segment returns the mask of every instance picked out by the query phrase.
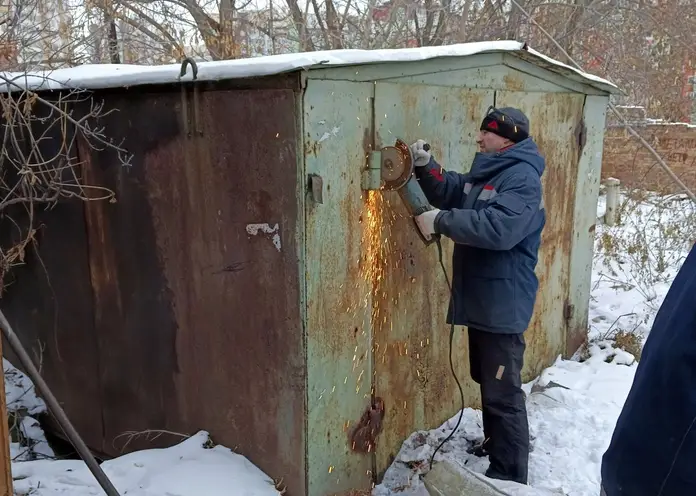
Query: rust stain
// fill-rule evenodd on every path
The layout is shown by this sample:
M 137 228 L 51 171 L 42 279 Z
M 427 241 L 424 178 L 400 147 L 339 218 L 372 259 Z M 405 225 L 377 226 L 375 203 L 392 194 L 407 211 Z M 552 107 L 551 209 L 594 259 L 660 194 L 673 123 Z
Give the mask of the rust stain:
M 299 286 L 294 238 L 298 213 L 294 186 L 298 180 L 295 138 L 295 100 L 292 90 L 239 90 L 201 92 L 198 126 L 204 135 L 181 138 L 168 146 L 160 146 L 149 153 L 145 169 L 148 189 L 158 192 L 149 198 L 153 212 L 156 241 L 176 320 L 175 346 L 179 369 L 174 375 L 177 407 L 165 426 L 169 431 L 188 432 L 203 424 L 217 443 L 233 446 L 269 474 L 284 474 L 289 495 L 304 494 L 304 387 L 305 383 L 303 339 L 299 327 Z M 278 246 L 265 236 L 250 235 L 247 226 L 256 224 L 277 225 Z M 241 116 L 248 124 L 232 128 L 223 126 L 229 115 Z M 254 174 L 240 174 L 239 153 L 254 166 Z M 263 418 L 253 413 L 261 408 L 265 413 Z M 234 411 L 234 422 L 228 419 Z
M 366 454 L 369 453 L 374 453 L 377 445 L 377 436 L 381 433 L 385 410 L 384 402 L 381 397 L 376 397 L 365 411 L 357 423 L 350 429 L 348 439 L 350 449 L 357 452 Z
M 11 287 L 2 295 L 3 309 L 23 343 L 35 350 L 38 342 L 46 345 L 41 354 L 42 375 L 88 446 L 97 452 L 103 449 L 102 392 L 100 384 L 98 334 L 102 329 L 95 326 L 94 292 L 90 272 L 89 234 L 86 229 L 87 209 L 96 207 L 100 202 L 60 202 L 51 209 L 36 208 L 34 214 L 34 226 L 42 226 L 37 235 L 38 241 L 29 250 L 36 258 L 29 263 L 14 268 L 5 282 L 11 282 Z M 28 119 L 33 136 L 43 136 L 35 144 L 37 152 L 46 156 L 57 156 L 62 146 L 76 139 L 78 144 L 69 151 L 75 163 L 83 162 L 83 178 L 87 184 L 104 185 L 93 174 L 88 179 L 84 174 L 91 174 L 91 149 L 77 137 L 73 125 L 55 126 L 55 120 Z M 24 215 L 23 206 L 15 205 L 5 211 L 5 224 L 1 234 L 6 241 L 16 235 L 17 225 L 9 221 L 15 214 Z M 61 437 L 62 432 L 52 416 L 47 416 L 49 430 Z M 22 368 L 10 347 L 4 347 L 4 356 Z M 46 94 L 42 97 L 59 105 L 63 94 Z M 79 110 L 71 106 L 74 117 L 79 119 Z M 94 278 L 103 282 L 105 274 Z M 4 151 L 12 156 L 12 149 Z
M 507 90 L 514 91 L 521 91 L 525 90 L 525 85 L 523 79 L 518 77 L 514 74 L 506 74 L 504 77 L 504 85 Z
M 320 142 L 315 140 L 309 140 L 305 142 L 305 148 L 304 152 L 305 156 L 310 155 L 318 156 L 320 152 L 322 147 Z
M 385 428 L 377 449 L 376 464 L 378 481 L 396 454 L 404 439 L 415 430 L 440 425 L 459 408 L 455 384 L 449 371 L 447 327 L 445 320 L 449 298 L 449 292 L 438 263 L 437 250 L 424 246 L 415 231 L 415 226 L 397 192 L 385 193 L 387 201 L 383 214 L 384 236 L 389 245 L 386 264 L 386 276 L 374 292 L 373 307 L 374 362 L 376 393 L 385 399 Z M 483 117 L 485 98 L 491 99 L 491 92 L 463 89 L 419 87 L 413 86 L 398 87 L 398 98 L 388 97 L 400 107 L 398 121 L 393 125 L 388 118 L 385 124 L 399 130 L 404 139 L 424 138 L 429 141 L 439 160 L 446 168 L 448 159 L 458 162 L 473 158 L 474 136 Z M 475 405 L 478 397 L 472 382 L 466 376 L 466 344 L 458 330 L 453 347 L 455 367 L 464 387 L 468 405 Z M 444 262 L 451 274 L 452 245 L 444 243 Z M 424 110 L 437 116 L 433 118 L 423 114 Z M 460 151 L 469 155 L 464 157 L 456 155 Z M 464 172 L 470 167 L 468 163 L 461 168 Z M 451 112 L 451 108 L 460 108 L 461 112 Z M 421 119 L 427 126 L 418 126 Z

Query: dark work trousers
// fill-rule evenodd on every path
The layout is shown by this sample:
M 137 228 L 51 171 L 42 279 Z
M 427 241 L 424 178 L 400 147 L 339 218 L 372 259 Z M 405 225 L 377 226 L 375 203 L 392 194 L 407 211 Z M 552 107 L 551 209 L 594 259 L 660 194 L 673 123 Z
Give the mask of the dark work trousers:
M 490 465 L 487 475 L 493 478 L 518 482 L 523 484 L 527 484 L 529 449 L 529 431 L 524 392 L 521 388 L 521 372 L 525 347 L 525 341 L 522 334 L 499 334 L 468 328 L 471 378 L 480 385 L 482 401 L 483 424 L 485 441 L 484 446 L 489 455 Z

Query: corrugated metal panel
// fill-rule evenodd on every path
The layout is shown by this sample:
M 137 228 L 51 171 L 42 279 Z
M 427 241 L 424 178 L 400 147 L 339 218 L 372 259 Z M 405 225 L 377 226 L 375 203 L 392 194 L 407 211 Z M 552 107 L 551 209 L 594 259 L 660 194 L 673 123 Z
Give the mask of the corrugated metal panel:
M 588 324 L 589 297 L 591 289 L 592 261 L 595 227 L 597 217 L 596 208 L 600 183 L 605 125 L 608 97 L 586 96 L 584 110 L 584 144 L 578 167 L 575 209 L 573 227 L 574 234 L 572 244 L 570 267 L 570 299 L 571 309 L 566 342 L 566 354 L 572 355 L 587 338 Z
M 117 191 L 118 204 L 90 204 L 89 223 L 94 287 L 97 300 L 102 383 L 105 393 L 106 449 L 113 453 L 112 439 L 127 430 L 162 429 L 188 433 L 204 427 L 216 441 L 244 454 L 272 477 L 283 478 L 290 495 L 304 494 L 304 419 L 305 385 L 303 339 L 299 311 L 296 234 L 297 211 L 296 102 L 293 90 L 200 92 L 197 113 L 190 94 L 186 95 L 188 124 L 182 123 L 180 92 L 111 95 L 108 105 L 121 111 L 110 115 L 105 124 L 135 157 L 132 167 L 120 167 L 112 153 L 93 153 L 89 170 L 92 177 Z M 128 450 L 142 447 L 142 443 L 132 442 Z M 161 439 L 162 444 L 171 444 L 175 439 Z
M 308 495 L 327 495 L 370 487 L 373 455 L 352 452 L 347 433 L 359 419 L 371 400 L 371 382 L 372 378 L 370 328 L 372 277 L 368 269 L 371 261 L 363 239 L 370 223 L 365 210 L 367 199 L 362 193 L 360 180 L 372 134 L 371 122 L 373 85 L 368 83 L 309 81 L 304 98 L 304 141 L 306 173 L 320 175 L 323 188 L 323 204 L 310 194 L 306 203 L 307 335 L 308 410 L 307 431 Z
M 496 107 L 513 106 L 523 110 L 530 120 L 531 134 L 546 159 L 546 168 L 543 178 L 544 198 L 547 217 L 547 222 L 543 232 L 537 272 L 540 287 L 532 321 L 525 335 L 528 345 L 525 357 L 524 380 L 529 380 L 540 373 L 542 369 L 552 363 L 556 356 L 564 352 L 567 323 L 565 314 L 569 296 L 570 256 L 573 233 L 574 209 L 578 171 L 579 149 L 575 132 L 583 116 L 584 95 L 569 93 L 532 93 L 499 91 L 496 95 Z
M 459 410 L 459 396 L 449 368 L 448 347 L 449 329 L 445 320 L 450 293 L 438 262 L 436 246 L 423 246 L 397 193 L 387 193 L 389 208 L 384 211 L 385 229 L 389 245 L 385 258 L 386 278 L 378 289 L 379 299 L 374 304 L 376 310 L 374 331 L 376 394 L 384 398 L 386 407 L 385 428 L 377 448 L 377 469 L 380 474 L 388 467 L 404 440 L 415 430 L 437 426 Z M 429 141 L 435 154 L 443 167 L 462 172 L 469 170 L 476 148 L 475 140 L 480 122 L 486 110 L 493 102 L 493 91 L 414 85 L 377 83 L 375 116 L 379 146 L 392 145 L 398 136 L 410 143 L 421 137 Z M 478 390 L 468 378 L 468 352 L 466 336 L 458 329 L 454 344 L 454 360 L 470 406 L 479 402 Z M 445 263 L 451 275 L 452 242 L 444 241 Z

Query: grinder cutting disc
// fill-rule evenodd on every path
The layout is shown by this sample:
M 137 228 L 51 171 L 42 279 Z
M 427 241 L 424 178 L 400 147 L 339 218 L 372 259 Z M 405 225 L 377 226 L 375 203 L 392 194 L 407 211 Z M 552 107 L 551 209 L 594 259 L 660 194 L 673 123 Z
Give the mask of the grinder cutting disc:
M 384 182 L 384 189 L 391 190 L 395 190 L 401 188 L 409 180 L 414 168 L 413 159 L 410 148 L 403 140 L 397 139 L 395 145 L 381 148 L 381 177 Z

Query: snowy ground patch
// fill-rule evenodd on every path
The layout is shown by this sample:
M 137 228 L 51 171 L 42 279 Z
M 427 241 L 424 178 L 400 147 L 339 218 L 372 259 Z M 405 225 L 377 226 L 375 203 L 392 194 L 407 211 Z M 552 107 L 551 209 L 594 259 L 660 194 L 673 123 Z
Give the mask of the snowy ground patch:
M 638 333 L 646 337 L 658 309 L 690 248 L 696 240 L 696 206 L 687 198 L 682 195 L 659 196 L 643 191 L 628 191 L 620 195 L 618 212 L 620 220 L 619 225 L 610 227 L 598 222 L 596 232 L 590 310 L 590 339 L 601 339 L 609 337 L 621 330 Z M 600 196 L 597 213 L 600 220 L 605 210 L 605 198 Z
M 199 433 L 170 448 L 138 451 L 103 463 L 102 468 L 120 493 L 124 495 L 137 496 L 276 496 L 280 494 L 275 488 L 274 482 L 244 457 L 220 446 L 211 447 L 207 432 Z M 72 496 L 87 496 L 104 494 L 83 462 L 71 460 L 41 460 L 13 464 L 13 475 L 16 495 L 48 496 L 63 493 Z
M 3 368 L 5 379 L 6 400 L 12 440 L 10 444 L 10 455 L 13 461 L 23 461 L 55 457 L 54 453 L 47 441 L 43 430 L 40 426 L 38 421 L 33 417 L 46 411 L 46 406 L 43 400 L 37 396 L 35 388 L 31 380 L 23 373 L 17 369 L 7 360 L 3 358 Z
M 134 496 L 277 496 L 281 494 L 275 487 L 275 482 L 244 457 L 222 446 L 214 446 L 206 432 L 199 433 L 170 448 L 139 451 L 103 463 L 102 467 L 121 495 Z M 68 496 L 105 495 L 95 479 L 82 460 L 57 460 L 38 421 L 33 417 L 46 412 L 46 405 L 37 395 L 31 380 L 8 361 L 3 360 L 6 395 L 13 440 L 11 444 L 12 472 L 16 496 L 45 496 L 61 494 Z

